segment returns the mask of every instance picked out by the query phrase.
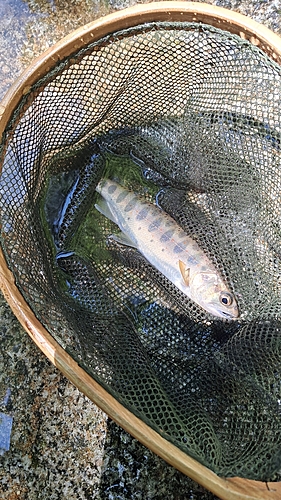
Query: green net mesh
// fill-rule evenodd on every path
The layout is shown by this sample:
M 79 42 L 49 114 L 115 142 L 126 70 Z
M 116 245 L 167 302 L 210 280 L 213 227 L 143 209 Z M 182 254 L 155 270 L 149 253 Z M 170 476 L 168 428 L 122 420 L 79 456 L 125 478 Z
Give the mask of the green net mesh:
M 11 119 L 2 142 L 1 207 L 1 243 L 9 266 L 20 290 L 40 321 L 71 356 L 114 397 L 169 441 L 220 475 L 273 481 L 281 467 L 280 373 L 281 363 L 281 255 L 280 68 L 257 48 L 237 37 L 205 25 L 185 23 L 153 23 L 114 33 L 71 55 L 29 90 Z M 218 270 L 238 302 L 239 319 L 229 321 L 213 316 L 185 295 L 149 263 L 138 250 L 121 244 L 110 236 L 116 231 L 116 225 L 96 210 L 95 205 L 99 197 L 96 187 L 101 178 L 118 179 L 122 185 L 161 207 L 191 236 Z

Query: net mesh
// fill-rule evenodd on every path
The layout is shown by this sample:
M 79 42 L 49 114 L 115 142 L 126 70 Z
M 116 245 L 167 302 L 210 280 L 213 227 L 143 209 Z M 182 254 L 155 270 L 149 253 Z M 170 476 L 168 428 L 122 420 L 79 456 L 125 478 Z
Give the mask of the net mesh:
M 280 374 L 281 207 L 280 118 L 280 68 L 258 49 L 242 39 L 206 25 L 189 23 L 151 23 L 114 33 L 71 55 L 31 88 L 10 120 L 1 147 L 2 164 L 1 185 L 1 244 L 18 287 L 37 317 L 64 349 L 96 380 L 124 405 L 169 441 L 220 475 L 273 481 L 281 467 Z M 116 226 L 95 209 L 97 183 L 104 178 L 113 178 L 170 214 L 211 260 L 237 299 L 240 315 L 236 321 L 226 321 L 212 316 L 181 292 L 135 249 L 122 245 L 112 238 Z

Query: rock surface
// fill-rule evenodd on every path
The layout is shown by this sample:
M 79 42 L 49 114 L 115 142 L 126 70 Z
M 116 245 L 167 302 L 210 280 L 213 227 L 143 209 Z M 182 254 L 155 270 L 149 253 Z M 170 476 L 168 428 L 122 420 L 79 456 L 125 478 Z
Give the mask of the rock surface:
M 88 499 L 113 500 L 117 499 L 176 500 L 212 500 L 214 496 L 174 469 L 152 453 L 112 422 L 107 420 L 107 416 L 82 394 L 45 358 L 18 323 L 2 297 L 0 297 L 0 426 L 4 423 L 1 414 L 6 415 L 12 423 L 11 439 L 9 444 L 8 427 L 3 427 L 5 436 L 0 439 L 0 498 L 4 500 L 84 500 Z M 72 30 L 104 14 L 135 4 L 134 0 L 112 0 L 106 1 L 84 0 L 0 0 L 0 99 L 28 63 L 43 51 Z M 280 34 L 281 1 L 277 0 L 211 0 L 207 2 L 245 14 Z

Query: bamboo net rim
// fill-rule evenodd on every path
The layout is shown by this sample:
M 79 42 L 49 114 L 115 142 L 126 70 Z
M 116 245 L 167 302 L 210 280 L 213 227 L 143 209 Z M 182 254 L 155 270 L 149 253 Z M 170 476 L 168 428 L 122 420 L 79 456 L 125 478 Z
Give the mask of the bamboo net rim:
M 167 441 L 124 407 L 84 371 L 53 338 L 37 319 L 17 288 L 13 275 L 8 268 L 2 251 L 0 248 L 0 287 L 6 300 L 14 313 L 33 341 L 55 366 L 78 388 L 123 428 L 156 454 L 223 500 L 276 500 L 281 497 L 281 483 L 265 483 L 239 478 L 221 478 Z M 203 3 L 170 1 L 138 5 L 106 16 L 86 25 L 71 33 L 41 55 L 29 66 L 15 82 L 0 103 L 0 133 L 1 137 L 13 112 L 19 104 L 23 96 L 28 93 L 30 87 L 66 57 L 93 42 L 110 33 L 146 22 L 169 21 L 202 22 L 237 35 L 257 46 L 276 62 L 281 64 L 281 39 L 264 26 L 245 16 L 229 10 Z

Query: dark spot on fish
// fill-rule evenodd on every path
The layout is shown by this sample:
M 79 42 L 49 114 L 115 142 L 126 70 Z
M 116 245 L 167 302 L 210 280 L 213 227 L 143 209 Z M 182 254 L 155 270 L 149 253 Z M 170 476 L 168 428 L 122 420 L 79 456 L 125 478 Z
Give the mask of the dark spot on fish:
M 190 244 L 190 240 L 187 236 L 185 240 L 186 241 L 184 241 L 180 244 L 183 245 L 186 249 Z
M 149 210 L 148 207 L 143 208 L 141 211 L 140 211 L 136 217 L 136 220 L 142 220 L 146 218 L 148 214 Z
M 126 191 L 122 191 L 118 196 L 116 200 L 116 203 L 120 203 L 126 198 L 129 193 Z
M 169 230 L 164 233 L 163 234 L 160 239 L 161 242 L 165 242 L 169 241 L 172 237 L 174 233 L 174 229 L 171 229 Z
M 108 192 L 109 194 L 113 194 L 117 188 L 117 186 L 113 184 L 108 187 Z
M 138 199 L 139 198 L 135 197 L 125 206 L 124 210 L 125 212 L 129 212 L 130 211 L 134 208 L 138 201 Z
M 149 225 L 148 230 L 150 232 L 152 232 L 158 229 L 159 229 L 159 228 L 161 224 L 161 220 L 160 218 L 155 220 Z

